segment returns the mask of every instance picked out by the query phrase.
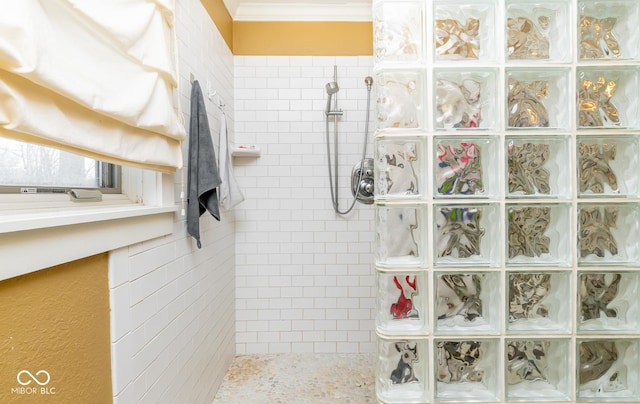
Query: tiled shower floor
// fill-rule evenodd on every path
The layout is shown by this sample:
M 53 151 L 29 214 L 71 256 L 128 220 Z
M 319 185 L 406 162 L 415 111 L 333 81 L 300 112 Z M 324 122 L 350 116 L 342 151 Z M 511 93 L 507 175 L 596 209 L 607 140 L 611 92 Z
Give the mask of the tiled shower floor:
M 266 354 L 262 355 L 240 355 L 235 358 L 225 376 L 222 384 L 212 404 L 247 404 L 320 404 L 335 403 L 346 404 L 375 403 L 374 371 L 375 363 L 374 354 Z

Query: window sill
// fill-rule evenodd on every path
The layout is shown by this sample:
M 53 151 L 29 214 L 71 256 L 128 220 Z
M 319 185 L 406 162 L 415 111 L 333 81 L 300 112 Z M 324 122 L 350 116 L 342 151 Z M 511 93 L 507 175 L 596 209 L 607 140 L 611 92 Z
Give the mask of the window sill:
M 103 205 L 79 203 L 75 203 L 76 206 L 44 209 L 35 208 L 27 209 L 5 210 L 0 211 L 0 234 L 13 232 L 72 225 L 109 220 L 114 220 L 176 211 L 176 207 L 157 207 L 131 203 L 125 204 L 109 204 Z
M 6 279 L 140 242 L 169 234 L 173 231 L 174 216 L 178 206 L 147 206 L 124 201 L 122 197 L 107 198 L 107 203 L 58 203 L 50 200 L 44 204 L 37 203 L 24 203 L 19 207 L 3 198 L 0 211 L 0 280 Z

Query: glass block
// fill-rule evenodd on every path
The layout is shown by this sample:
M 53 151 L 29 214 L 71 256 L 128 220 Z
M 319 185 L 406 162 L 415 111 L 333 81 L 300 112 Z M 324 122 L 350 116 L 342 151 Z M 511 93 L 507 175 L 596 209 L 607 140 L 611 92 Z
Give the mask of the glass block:
M 441 401 L 497 401 L 499 397 L 499 356 L 499 339 L 450 340 L 434 340 L 435 349 L 436 395 L 436 400 Z
M 433 145 L 434 155 L 433 159 L 434 165 L 434 197 L 439 198 L 495 198 L 499 196 L 500 186 L 499 177 L 494 174 L 499 171 L 499 161 L 494 157 L 499 154 L 498 137 L 494 136 L 467 137 L 435 136 Z
M 568 298 L 572 289 L 571 280 L 571 272 L 554 270 L 537 272 L 528 271 L 516 272 L 508 272 L 506 281 L 507 293 L 507 330 L 511 332 L 544 333 L 571 333 L 572 317 L 572 299 Z
M 434 205 L 434 261 L 436 266 L 500 266 L 500 246 L 493 241 L 500 238 L 500 213 L 498 204 L 469 204 L 451 205 Z
M 640 138 L 634 135 L 626 136 L 607 135 L 603 137 L 589 136 L 577 136 L 577 158 L 578 192 L 580 197 L 595 197 L 599 196 L 608 197 L 637 197 L 640 193 L 640 187 L 637 174 L 640 170 Z
M 573 172 L 571 161 L 571 137 L 563 135 L 551 135 L 549 136 L 507 136 L 505 141 L 507 182 L 506 189 L 508 198 L 556 198 L 567 199 L 572 197 L 572 183 L 570 179 Z
M 435 0 L 434 5 L 434 55 L 436 61 L 451 60 L 486 61 L 494 61 L 498 59 L 497 48 L 495 44 L 496 38 L 500 38 L 495 28 L 501 26 L 497 23 L 495 1 L 474 0 L 462 2 Z
M 419 272 L 392 272 L 378 271 L 377 276 L 378 291 L 376 325 L 378 332 L 385 334 L 427 334 L 428 323 L 427 316 L 427 273 L 423 271 Z
M 507 265 L 513 266 L 520 265 L 527 265 L 570 266 L 572 262 L 571 252 L 572 228 L 571 204 L 559 203 L 557 204 L 506 204 L 507 247 L 506 256 Z
M 533 2 L 518 0 L 506 0 L 506 44 L 507 58 L 509 62 L 530 62 L 534 61 L 547 62 L 571 62 L 573 53 L 568 49 L 571 42 L 570 21 L 570 0 L 545 0 Z
M 577 339 L 577 365 L 578 371 L 577 396 L 579 402 L 630 402 L 637 403 L 640 399 L 640 360 L 638 347 L 639 339 Z
M 628 66 L 610 66 L 606 67 L 577 67 L 576 87 L 578 104 L 578 128 L 619 128 L 636 129 L 640 127 L 640 104 L 638 100 L 638 89 L 640 84 L 638 67 Z
M 578 265 L 637 265 L 640 261 L 640 247 L 638 243 L 638 203 L 578 203 Z
M 376 393 L 378 400 L 387 403 L 409 403 L 426 402 L 428 398 L 428 373 L 427 340 L 418 338 L 414 339 L 389 339 L 379 336 L 377 347 L 378 361 L 376 369 Z
M 376 126 L 378 130 L 426 129 L 423 116 L 425 85 L 424 71 L 419 69 L 395 69 L 378 71 L 374 83 L 376 98 Z
M 378 2 L 373 5 L 373 15 L 374 63 L 378 64 L 389 63 L 420 63 L 424 61 L 424 44 L 423 40 L 424 24 L 424 1 L 398 1 L 391 2 Z
M 425 141 L 426 133 L 416 133 L 409 136 L 398 137 L 394 136 L 375 136 L 375 154 L 374 176 L 375 180 L 374 195 L 376 199 L 419 199 L 425 197 L 427 178 L 427 169 L 426 165 L 427 157 Z
M 529 339 L 520 338 L 505 340 L 506 350 L 505 359 L 507 400 L 533 402 L 540 401 L 567 401 L 571 398 L 570 357 L 571 348 L 569 339 Z
M 640 272 L 636 271 L 581 271 L 578 276 L 578 317 L 577 322 L 579 331 L 587 333 L 627 333 L 640 331 L 640 300 L 637 299 L 640 292 Z
M 640 4 L 635 0 L 623 0 L 615 1 L 599 0 L 597 1 L 578 1 L 578 58 L 584 60 L 601 60 L 605 61 L 631 59 L 637 60 L 640 55 L 640 49 L 637 45 L 640 41 L 640 32 L 637 28 L 640 20 Z
M 571 119 L 572 113 L 570 109 L 570 82 L 569 78 L 570 68 L 539 68 L 535 69 L 513 68 L 508 68 L 506 72 L 506 104 L 507 112 L 506 116 L 508 129 L 524 128 L 526 129 L 545 128 L 561 130 L 569 130 L 571 126 Z
M 376 215 L 376 240 L 377 244 L 376 255 L 376 265 L 384 267 L 425 267 L 427 260 L 427 239 L 426 235 L 427 231 L 425 222 L 426 216 L 426 205 L 406 204 L 387 204 L 381 203 L 375 205 Z
M 492 272 L 470 271 L 466 272 L 435 272 L 436 310 L 436 333 L 445 334 L 474 334 L 483 333 L 496 334 L 500 332 L 500 314 L 501 310 L 500 293 L 495 292 L 501 290 L 499 272 Z
M 498 95 L 497 79 L 498 71 L 494 69 L 435 69 L 434 74 L 434 89 L 435 103 L 433 121 L 436 129 L 454 129 L 458 130 L 467 129 L 498 129 L 500 125 L 496 102 Z

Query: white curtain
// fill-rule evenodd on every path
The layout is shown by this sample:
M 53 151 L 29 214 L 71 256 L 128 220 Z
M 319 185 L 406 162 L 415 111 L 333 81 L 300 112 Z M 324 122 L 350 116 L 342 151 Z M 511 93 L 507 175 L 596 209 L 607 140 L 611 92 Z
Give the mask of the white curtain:
M 182 166 L 181 140 L 185 137 L 185 128 L 174 108 L 174 90 L 177 84 L 173 30 L 174 8 L 173 0 L 0 0 L 0 136 L 55 147 L 104 161 L 170 172 Z

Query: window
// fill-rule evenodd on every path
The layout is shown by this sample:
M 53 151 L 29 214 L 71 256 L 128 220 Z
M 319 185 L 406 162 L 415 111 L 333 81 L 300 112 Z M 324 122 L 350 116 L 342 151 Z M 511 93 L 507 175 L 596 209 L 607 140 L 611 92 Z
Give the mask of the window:
M 47 147 L 25 143 L 8 139 L 0 138 L 0 193 L 16 193 L 20 192 L 29 193 L 65 193 L 71 188 L 88 188 L 99 189 L 104 193 L 117 193 L 121 192 L 120 179 L 120 167 L 112 164 L 102 162 L 70 153 Z
M 136 168 L 115 166 L 49 148 L 0 139 L 0 255 L 2 259 L 0 267 L 0 281 L 6 279 L 170 234 L 174 231 L 174 219 L 178 208 L 174 200 L 174 175 Z M 69 188 L 99 188 L 102 193 L 110 190 L 111 194 L 104 195 L 101 202 L 87 201 L 80 203 L 73 202 L 68 194 Z M 32 192 L 20 192 L 26 187 Z

